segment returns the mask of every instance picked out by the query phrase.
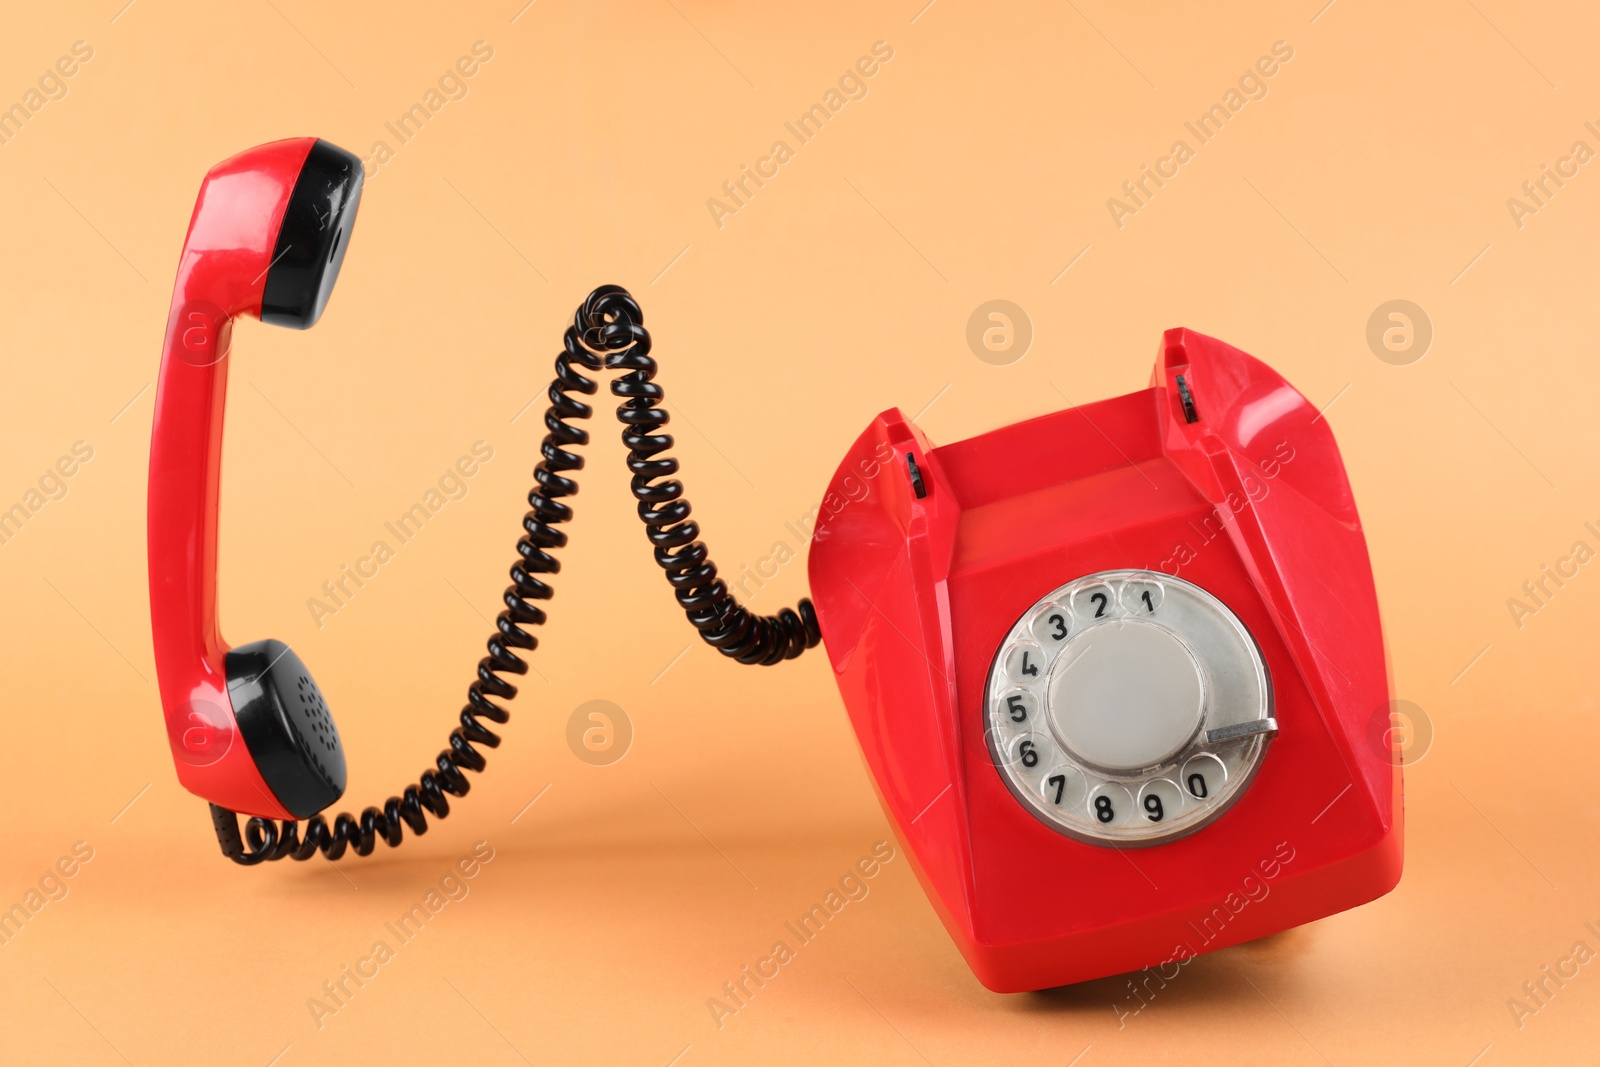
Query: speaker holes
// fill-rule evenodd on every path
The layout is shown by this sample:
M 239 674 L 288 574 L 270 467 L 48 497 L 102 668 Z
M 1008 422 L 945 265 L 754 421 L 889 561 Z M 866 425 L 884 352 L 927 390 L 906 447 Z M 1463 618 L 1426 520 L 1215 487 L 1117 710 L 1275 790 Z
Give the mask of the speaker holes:
M 332 781 L 334 776 L 325 762 L 325 756 L 335 755 L 339 749 L 339 739 L 329 711 L 320 691 L 307 675 L 300 674 L 296 682 L 296 694 L 301 728 L 295 731 L 296 747 L 326 780 Z

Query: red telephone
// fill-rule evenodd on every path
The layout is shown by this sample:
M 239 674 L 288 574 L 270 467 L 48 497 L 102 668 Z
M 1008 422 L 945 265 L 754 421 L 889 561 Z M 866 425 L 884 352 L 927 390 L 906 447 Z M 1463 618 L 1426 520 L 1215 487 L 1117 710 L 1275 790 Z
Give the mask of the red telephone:
M 1329 426 L 1303 396 L 1263 363 L 1210 337 L 1178 328 L 1165 333 L 1149 388 L 936 448 L 895 409 L 878 417 L 852 446 L 831 483 L 810 553 L 810 580 L 821 632 L 878 793 L 930 896 L 977 977 L 993 991 L 1032 990 L 1156 966 L 1282 930 L 1374 899 L 1397 885 L 1402 865 L 1401 772 L 1393 758 L 1373 758 L 1365 733 L 1375 712 L 1386 715 L 1390 693 L 1371 566 L 1346 475 Z
M 321 140 L 300 137 L 256 147 L 215 166 L 203 182 L 180 259 L 160 371 L 150 462 L 149 537 L 152 625 L 162 701 L 179 781 L 208 802 L 221 851 L 237 864 L 368 855 L 450 814 L 501 739 L 497 732 L 543 623 L 580 469 L 598 371 L 610 371 L 638 515 L 675 600 L 704 640 L 736 663 L 772 666 L 825 643 L 878 790 L 937 907 L 978 977 L 993 990 L 1036 989 L 1179 960 L 1352 907 L 1392 889 L 1401 867 L 1400 772 L 1392 759 L 1363 758 L 1364 727 L 1387 710 L 1388 684 L 1370 565 L 1342 463 L 1327 426 L 1302 395 L 1251 356 L 1187 330 L 1167 333 L 1151 388 L 936 449 L 896 411 L 880 416 L 853 445 L 826 495 L 809 565 L 815 598 L 765 617 L 747 609 L 718 575 L 684 495 L 642 311 L 625 289 L 603 285 L 580 305 L 556 358 L 542 445 L 501 610 L 445 747 L 415 781 L 377 805 L 325 817 L 346 787 L 345 756 L 327 704 L 303 662 L 279 640 L 229 646 L 220 633 L 216 593 L 222 420 L 235 317 L 306 329 L 320 318 L 348 248 L 364 178 L 358 158 Z

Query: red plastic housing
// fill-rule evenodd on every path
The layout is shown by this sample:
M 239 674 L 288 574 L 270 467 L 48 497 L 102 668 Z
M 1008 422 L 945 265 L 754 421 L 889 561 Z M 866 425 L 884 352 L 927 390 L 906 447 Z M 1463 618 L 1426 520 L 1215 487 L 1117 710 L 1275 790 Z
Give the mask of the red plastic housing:
M 211 168 L 202 186 L 179 263 L 160 367 L 152 433 L 148 499 L 150 593 L 155 660 L 169 738 L 180 782 L 190 791 L 230 810 L 273 818 L 293 818 L 266 785 L 238 732 L 223 665 L 228 647 L 220 635 L 217 613 L 217 523 L 223 419 L 232 319 L 239 314 L 259 316 L 268 267 L 290 197 L 315 138 L 297 138 L 253 148 Z
M 1034 990 L 1146 968 L 1173 968 L 1194 955 L 1277 932 L 1372 900 L 1397 885 L 1402 865 L 1401 773 L 1391 753 L 1373 746 L 1371 722 L 1387 723 L 1391 695 L 1370 559 L 1333 433 L 1312 404 L 1267 365 L 1215 339 L 1179 328 L 1165 333 L 1150 388 L 936 448 L 895 409 L 880 415 L 855 442 L 830 483 L 810 555 L 810 586 L 832 665 L 880 798 L 932 901 L 978 979 L 995 992 Z M 984 686 L 996 649 L 1011 626 L 1039 597 L 1074 578 L 1121 567 L 1177 574 L 1219 598 L 1253 633 L 1270 672 L 1279 730 L 1253 783 L 1217 821 L 1186 837 L 1139 850 L 1076 841 L 1046 826 L 1013 798 L 991 758 L 984 734 Z M 1189 421 L 1176 379 L 1186 382 L 1196 419 Z M 906 456 L 919 470 L 926 496 L 916 496 Z

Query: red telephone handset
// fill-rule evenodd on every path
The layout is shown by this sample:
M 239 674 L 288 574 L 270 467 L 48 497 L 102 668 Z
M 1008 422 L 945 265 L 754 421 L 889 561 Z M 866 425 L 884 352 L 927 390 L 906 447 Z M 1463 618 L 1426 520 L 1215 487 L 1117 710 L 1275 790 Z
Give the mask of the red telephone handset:
M 302 200 L 311 197 L 305 179 L 330 157 L 352 173 L 346 218 L 333 219 L 341 237 L 352 222 L 360 185 L 360 167 L 313 137 L 262 145 L 228 159 L 210 170 L 198 196 L 178 267 L 163 350 L 151 444 L 148 547 L 154 651 L 169 740 L 180 781 L 187 789 L 224 807 L 279 818 L 310 814 L 281 784 L 268 782 L 274 764 L 266 751 L 294 745 L 242 734 L 235 693 L 230 695 L 229 647 L 220 636 L 217 613 L 217 525 L 222 436 L 233 317 L 244 315 L 301 326 L 310 322 L 289 322 L 273 299 L 302 276 L 300 260 L 316 252 L 316 268 L 336 276 L 344 247 L 327 224 L 323 243 L 303 240 L 304 256 L 288 238 L 297 221 L 291 209 L 298 188 Z M 336 784 L 310 791 L 313 804 L 336 799 L 345 779 L 342 754 L 334 751 Z
M 813 599 L 832 665 L 881 799 L 939 913 L 978 978 L 995 991 L 1032 990 L 1166 964 L 1291 927 L 1375 899 L 1398 883 L 1402 858 L 1400 766 L 1370 751 L 1365 730 L 1391 699 L 1370 560 L 1333 434 L 1312 404 L 1265 364 L 1217 340 L 1181 328 L 1165 333 L 1150 388 L 936 448 L 895 409 L 878 417 L 851 447 L 825 498 L 809 561 Z

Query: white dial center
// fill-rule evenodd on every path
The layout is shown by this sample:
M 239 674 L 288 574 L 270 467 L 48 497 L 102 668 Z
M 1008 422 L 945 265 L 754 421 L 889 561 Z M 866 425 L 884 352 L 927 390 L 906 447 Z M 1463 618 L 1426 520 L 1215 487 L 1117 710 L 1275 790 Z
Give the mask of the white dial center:
M 1049 674 L 1049 718 L 1056 737 L 1065 748 L 1086 762 L 1113 772 L 1130 772 L 1165 762 L 1185 748 L 1201 725 L 1205 705 L 1201 669 L 1185 644 L 1165 627 L 1135 619 L 1121 619 L 1083 631 L 1068 643 Z

